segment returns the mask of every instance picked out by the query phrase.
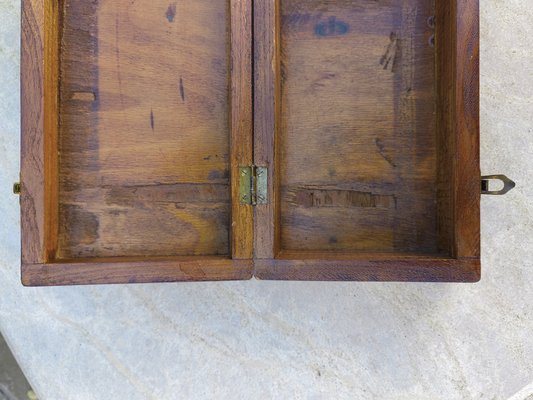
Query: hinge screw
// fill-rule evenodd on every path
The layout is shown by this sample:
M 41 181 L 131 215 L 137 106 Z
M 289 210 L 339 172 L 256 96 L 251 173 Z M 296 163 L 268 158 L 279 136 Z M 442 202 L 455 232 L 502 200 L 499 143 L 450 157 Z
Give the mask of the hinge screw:
M 21 183 L 19 182 L 15 182 L 13 186 L 13 193 L 16 195 L 20 195 L 21 193 Z

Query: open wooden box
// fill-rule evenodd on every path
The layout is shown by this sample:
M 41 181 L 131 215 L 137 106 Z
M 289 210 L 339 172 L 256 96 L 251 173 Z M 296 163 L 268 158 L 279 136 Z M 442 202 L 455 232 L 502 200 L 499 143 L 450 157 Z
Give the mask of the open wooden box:
M 475 282 L 480 279 L 479 208 L 480 198 L 478 90 L 478 0 L 255 0 L 198 0 L 187 2 L 152 0 L 23 0 L 22 77 L 22 278 L 24 285 L 49 285 L 250 279 L 421 281 Z

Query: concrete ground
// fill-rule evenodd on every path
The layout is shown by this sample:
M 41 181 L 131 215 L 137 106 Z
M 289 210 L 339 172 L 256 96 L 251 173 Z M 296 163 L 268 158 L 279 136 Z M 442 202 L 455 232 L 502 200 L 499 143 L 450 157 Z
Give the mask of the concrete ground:
M 24 375 L 16 361 L 3 337 L 0 334 L 0 400 L 35 400 L 36 396 L 32 398 L 32 390 Z

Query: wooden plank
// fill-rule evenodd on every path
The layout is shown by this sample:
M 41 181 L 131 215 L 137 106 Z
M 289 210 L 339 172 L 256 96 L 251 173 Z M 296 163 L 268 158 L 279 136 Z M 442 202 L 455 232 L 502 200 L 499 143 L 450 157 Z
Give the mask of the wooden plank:
M 281 210 L 281 248 L 287 250 L 374 251 L 435 253 L 437 246 L 435 103 L 435 88 L 434 49 L 430 40 L 435 31 L 427 22 L 434 14 L 434 3 L 416 0 L 377 2 L 364 1 L 357 4 L 346 2 L 286 0 L 281 5 L 281 71 L 277 79 L 281 81 L 281 125 L 279 133 L 279 183 L 282 195 Z M 394 207 L 358 207 L 340 202 L 328 209 L 309 208 L 287 200 L 287 194 L 304 187 L 313 187 L 316 192 L 356 192 L 363 186 L 372 187 L 368 195 L 375 198 L 382 195 L 393 196 Z
M 81 188 L 68 192 L 62 191 L 60 228 L 69 234 L 62 236 L 62 247 L 61 258 L 96 257 L 112 257 L 125 252 L 124 242 L 127 242 L 127 253 L 123 256 L 141 256 L 152 257 L 176 255 L 227 255 L 229 245 L 227 231 L 227 222 L 229 218 L 229 187 L 225 184 L 212 185 L 200 184 L 179 184 L 171 185 L 156 184 L 125 187 L 121 186 L 104 186 L 93 188 Z M 157 234 L 146 232 L 147 227 L 157 230 Z
M 234 260 L 207 257 L 195 258 L 183 257 L 179 260 L 170 258 L 154 259 L 149 261 L 145 259 L 125 258 L 121 260 L 111 259 L 100 259 L 65 261 L 60 263 L 38 264 L 27 264 L 22 267 L 23 276 L 22 281 L 25 286 L 89 285 L 110 284 L 147 283 L 208 281 L 237 280 L 251 279 L 251 262 L 247 260 Z
M 230 174 L 246 157 L 251 158 L 251 148 L 234 146 L 230 153 L 230 142 L 240 143 L 251 135 L 250 122 L 238 125 L 237 121 L 250 119 L 242 105 L 251 103 L 246 98 L 246 90 L 251 91 L 249 79 L 245 79 L 251 44 L 241 37 L 243 24 L 239 24 L 246 2 L 215 2 L 206 0 L 170 5 L 163 0 L 130 2 L 126 0 L 90 2 L 67 0 L 64 4 L 62 27 L 60 169 L 60 228 L 58 258 L 123 256 L 232 255 L 230 247 L 231 205 Z M 242 258 L 251 258 L 251 246 L 245 254 L 237 245 L 245 246 L 246 214 L 239 215 L 240 209 L 234 208 L 233 229 L 240 230 L 233 244 L 235 254 Z M 109 200 L 109 193 L 128 194 L 118 203 Z M 230 61 L 235 68 L 230 72 Z
M 230 166 L 237 168 L 239 160 L 251 163 L 251 26 L 251 7 L 245 0 L 215 4 L 203 0 L 180 8 L 160 2 L 88 2 L 69 0 L 63 3 L 41 0 L 23 0 L 22 65 L 22 215 L 23 234 L 22 279 L 25 286 L 247 279 L 251 278 L 252 260 L 231 260 L 229 239 L 230 213 Z M 172 126 L 174 117 L 198 135 L 185 137 L 189 147 L 179 141 L 181 131 Z M 199 80 L 190 82 L 176 71 L 173 77 L 170 69 L 178 65 Z M 251 235 L 244 240 L 241 255 L 251 257 Z M 151 51 L 159 53 L 161 46 L 171 52 L 164 59 L 150 58 Z M 251 220 L 236 228 L 239 235 L 252 230 Z M 230 142 L 239 144 L 247 139 L 250 144 L 230 153 Z M 147 116 L 141 111 L 151 99 L 154 104 Z M 188 240 L 175 247 L 171 246 L 180 234 Z M 230 95 L 234 97 L 237 110 L 230 112 Z M 59 221 L 61 226 L 60 247 L 57 254 Z M 158 120 L 157 109 L 169 117 Z M 174 109 L 165 102 L 175 98 Z M 148 132 L 155 137 L 146 139 L 141 133 Z M 177 226 L 179 218 L 190 226 Z M 62 64 L 57 60 L 61 44 Z M 231 35 L 230 23 L 238 24 Z M 189 236 L 191 226 L 199 232 Z M 173 38 L 188 37 L 180 43 Z M 154 153 L 156 143 L 163 147 Z M 119 242 L 130 241 L 131 248 Z M 61 157 L 58 170 L 58 149 Z M 62 133 L 58 139 L 58 124 Z M 189 13 L 196 17 L 187 19 Z
M 455 200 L 455 234 L 456 240 L 454 256 L 459 257 L 480 257 L 480 172 L 479 79 L 479 0 L 457 0 L 456 51 L 455 103 L 456 133 L 456 170 L 454 186 Z
M 22 0 L 21 84 L 21 129 L 22 133 L 21 150 L 21 201 L 22 263 L 45 262 L 54 256 L 56 244 L 58 222 L 57 213 L 57 171 L 57 117 L 58 47 L 58 23 L 57 2 L 41 0 Z
M 455 48 L 457 41 L 456 31 L 457 21 L 455 3 L 445 4 L 437 1 L 435 18 L 436 24 L 436 65 L 438 78 L 436 83 L 437 87 L 437 142 L 439 147 L 437 177 L 438 216 L 437 227 L 439 234 L 439 249 L 449 254 L 455 254 L 455 215 L 454 174 L 457 167 L 455 162 L 456 138 L 454 126 L 456 118 L 454 104 L 455 95 L 454 82 L 457 71 L 455 60 Z
M 301 2 L 284 2 L 287 10 L 282 18 L 281 51 L 282 110 L 286 115 L 272 137 L 277 139 L 274 149 L 280 154 L 281 179 L 282 219 L 282 238 L 282 250 L 270 259 L 258 259 L 255 263 L 255 276 L 261 279 L 304 280 L 477 282 L 480 278 L 479 239 L 479 136 L 478 105 L 479 17 L 477 0 L 455 0 L 451 3 L 410 1 L 362 2 L 347 12 L 328 14 L 332 7 L 342 7 L 348 3 L 327 1 Z M 391 24 L 400 34 L 390 34 L 380 64 L 386 69 L 393 69 L 398 76 L 391 79 L 374 79 L 370 70 L 358 77 L 353 68 L 364 64 L 355 51 L 335 53 L 335 43 L 324 49 L 330 55 L 322 61 L 340 69 L 313 80 L 309 76 L 321 55 L 321 47 L 308 45 L 313 42 L 307 26 L 315 22 L 315 34 L 342 43 L 351 30 L 350 15 L 365 12 L 372 17 L 358 26 L 368 24 L 369 30 L 361 48 L 370 48 L 373 37 L 385 37 L 385 32 L 380 33 L 380 8 L 395 7 L 396 13 L 389 14 Z M 329 107 L 313 97 L 321 93 L 323 99 L 335 99 L 335 91 L 342 93 L 348 96 L 364 91 L 360 103 L 354 103 L 362 111 L 363 125 L 386 132 L 374 141 L 375 149 L 349 137 L 343 130 L 351 122 L 345 120 L 351 113 L 340 113 L 332 129 L 313 136 L 313 129 L 337 113 L 338 105 Z M 350 84 L 335 86 L 335 81 L 342 71 L 342 66 L 362 84 L 350 92 Z M 389 96 L 391 108 L 379 103 L 368 109 L 363 108 L 373 95 L 381 100 Z M 328 170 L 336 158 L 326 156 L 335 147 L 339 162 L 335 171 Z M 340 237 L 331 233 L 344 232 L 343 226 L 353 227 L 353 236 Z M 342 132 L 339 144 L 329 141 L 334 131 Z M 381 120 L 370 121 L 375 110 L 380 111 Z M 287 122 L 296 114 L 304 115 L 291 125 Z M 287 25 L 294 31 L 286 36 L 282 29 Z M 287 38 L 299 44 L 291 48 L 286 45 Z M 294 93 L 292 107 L 290 101 L 291 79 Z M 355 172 L 348 169 L 353 165 L 361 166 Z M 359 176 L 345 177 L 347 171 Z M 344 162 L 355 154 L 353 162 Z M 316 12 L 323 18 L 316 22 Z M 342 152 L 348 142 L 347 154 Z M 383 167 L 376 162 L 380 156 Z M 301 240 L 312 236 L 310 241 Z
M 232 100 L 231 105 L 232 109 L 231 126 L 231 177 L 232 203 L 231 244 L 233 259 L 249 259 L 253 257 L 254 234 L 253 219 L 253 211 L 251 207 L 241 204 L 239 189 L 239 166 L 249 166 L 253 164 L 253 131 L 252 64 L 252 0 L 231 0 L 231 22 L 232 70 L 231 83 L 232 89 L 231 96 Z
M 268 194 L 269 202 L 265 205 L 259 205 L 255 208 L 254 217 L 255 234 L 254 257 L 260 259 L 274 258 L 280 250 L 280 204 L 279 179 L 279 142 L 278 137 L 280 110 L 280 43 L 280 0 L 254 0 L 254 160 L 256 165 L 268 167 Z
M 480 278 L 480 262 L 478 258 L 468 258 L 454 259 L 450 258 L 398 257 L 379 257 L 375 259 L 370 255 L 363 255 L 359 258 L 341 259 L 336 260 L 316 258 L 303 258 L 301 252 L 296 259 L 288 258 L 273 260 L 258 260 L 255 264 L 255 278 L 269 280 L 333 281 L 371 281 L 394 282 L 478 282 Z
M 395 124 L 394 145 L 397 165 L 395 183 L 397 194 L 397 208 L 399 212 L 394 215 L 393 229 L 394 233 L 394 250 L 401 252 L 412 252 L 436 253 L 438 248 L 437 215 L 438 200 L 436 191 L 437 159 L 438 150 L 436 136 L 435 50 L 433 41 L 434 33 L 434 25 L 435 1 L 408 0 L 397 5 L 398 37 L 400 44 L 398 62 L 398 74 L 395 91 Z
M 480 257 L 480 187 L 479 132 L 479 4 L 477 0 L 455 0 L 448 3 L 437 2 L 436 19 L 437 74 L 438 109 L 437 132 L 439 150 L 438 171 L 438 188 L 439 210 L 438 214 L 439 244 L 440 249 L 456 257 Z

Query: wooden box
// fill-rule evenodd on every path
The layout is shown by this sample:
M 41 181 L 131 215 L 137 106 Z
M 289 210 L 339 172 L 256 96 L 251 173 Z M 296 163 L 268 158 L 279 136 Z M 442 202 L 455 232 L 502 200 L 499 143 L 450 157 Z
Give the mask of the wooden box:
M 55 285 L 249 279 L 253 276 L 262 279 L 474 282 L 480 279 L 479 206 L 480 201 L 478 65 L 479 61 L 478 0 L 255 0 L 197 0 L 185 3 L 155 0 L 22 0 L 22 161 L 21 184 L 22 239 L 22 280 L 25 285 Z

